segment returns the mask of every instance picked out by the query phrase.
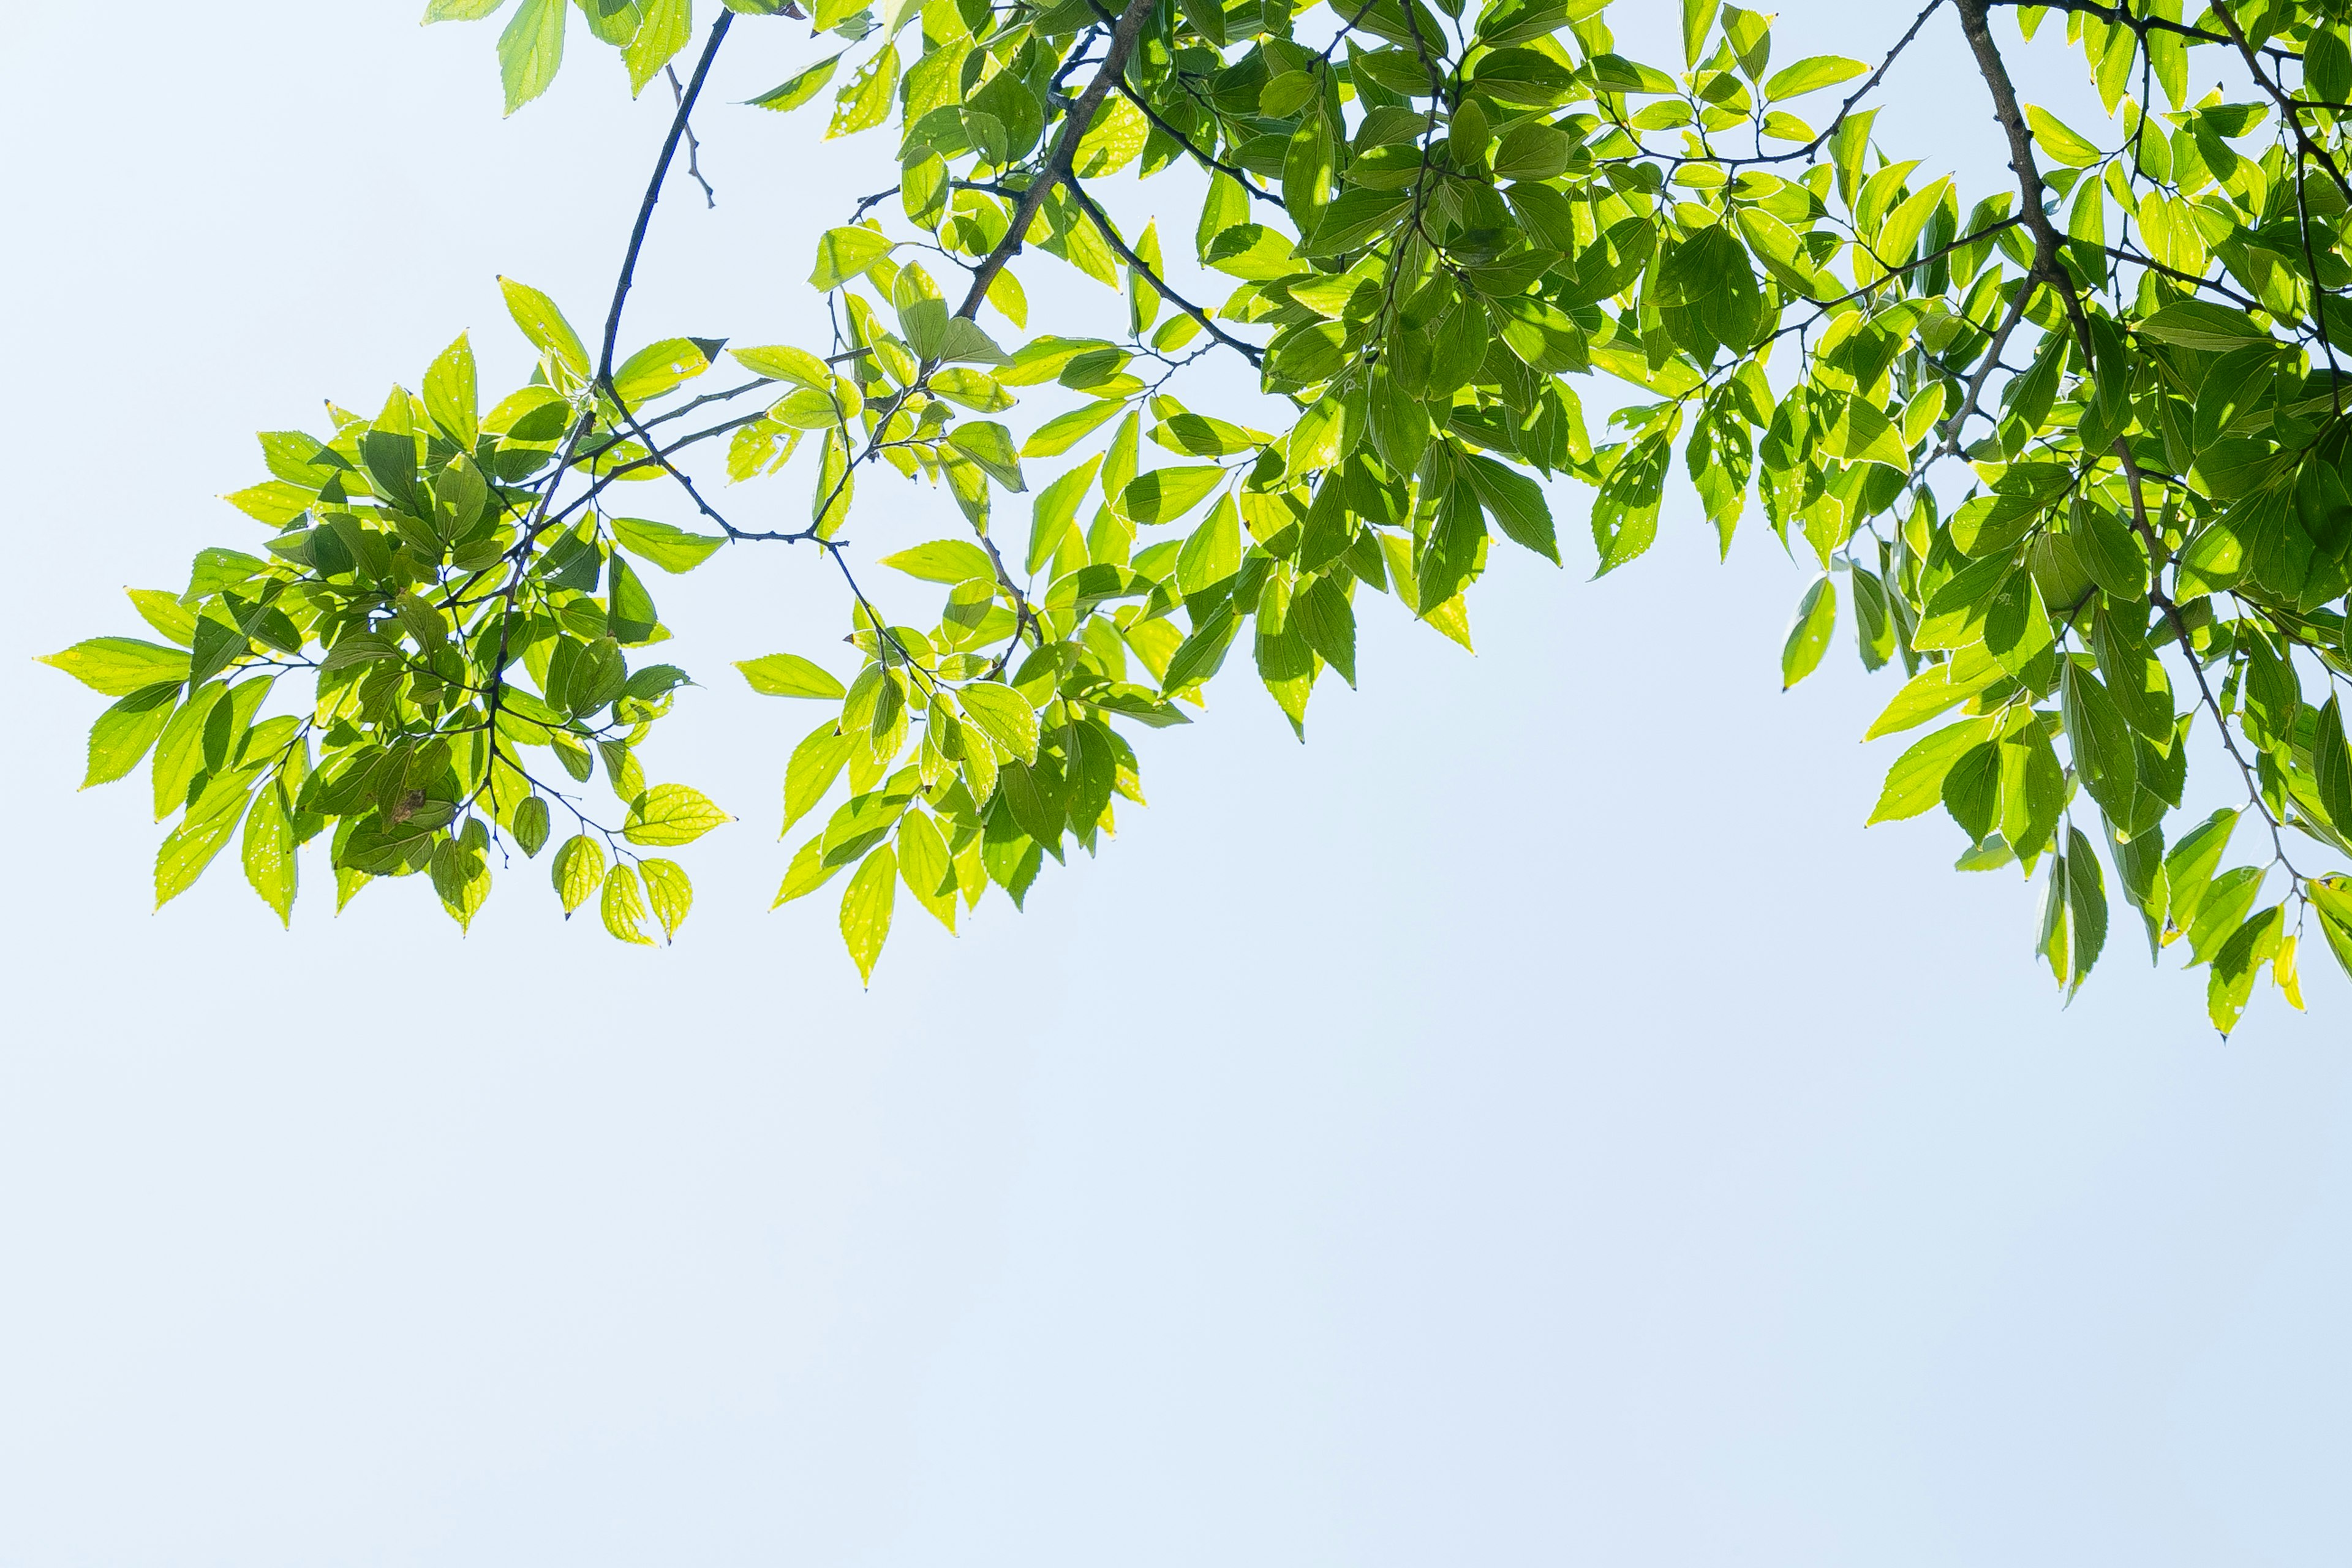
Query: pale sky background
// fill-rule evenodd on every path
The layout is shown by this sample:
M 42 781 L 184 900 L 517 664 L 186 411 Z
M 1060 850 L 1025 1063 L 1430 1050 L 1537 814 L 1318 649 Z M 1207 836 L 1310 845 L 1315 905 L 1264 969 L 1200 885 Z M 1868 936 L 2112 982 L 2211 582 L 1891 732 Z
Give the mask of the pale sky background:
M 1776 650 L 1804 578 L 1752 518 L 1725 568 L 1692 508 L 1670 505 L 1652 556 L 1593 584 L 1580 492 L 1561 492 L 1569 571 L 1504 552 L 1475 600 L 1475 659 L 1373 599 L 1359 695 L 1327 681 L 1301 748 L 1255 687 L 1228 677 L 1205 723 L 1141 743 L 1150 797 L 1098 860 L 1042 879 L 1024 918 L 994 898 L 957 940 L 907 906 L 870 994 L 838 948 L 830 898 L 764 912 L 786 855 L 771 839 L 783 758 L 814 713 L 749 694 L 724 662 L 784 647 L 829 658 L 844 617 L 813 556 L 744 552 L 653 586 L 701 678 L 646 759 L 744 818 L 686 854 L 701 896 L 676 949 L 633 952 L 557 913 L 541 866 L 517 865 L 464 941 L 418 882 L 373 888 L 335 920 L 317 861 L 289 937 L 223 859 L 192 895 L 151 917 L 144 782 L 75 794 L 95 695 L 24 660 L 91 634 L 139 630 L 120 585 L 181 585 L 193 552 L 257 531 L 212 496 L 262 477 L 250 431 L 319 422 L 319 396 L 370 407 L 467 327 L 495 374 L 522 374 L 492 280 L 505 270 L 597 318 L 667 106 L 623 101 L 616 63 L 583 45 L 551 98 L 501 124 L 488 26 L 416 27 L 416 2 L 27 7 L 5 42 L 14 241 L 2 250 L 15 573 L 4 653 L 18 674 L 0 1086 L 0 1568 L 506 1563 L 1176 1568 L 1567 1563 L 1811 1567 L 2342 1563 L 2352 1545 L 2352 990 L 2314 952 L 2308 1019 L 2265 995 L 2226 1046 L 2201 1023 L 2202 974 L 2150 970 L 2128 929 L 2069 1012 L 2030 957 L 2036 896 L 2010 873 L 1960 877 L 1945 820 L 1861 828 L 1896 742 L 1854 743 L 1895 683 L 1861 676 L 1845 633 L 1822 675 L 1780 696 Z M 733 108 L 814 57 L 801 28 L 744 21 L 702 122 L 718 210 L 684 191 L 661 210 L 627 333 L 815 341 L 813 235 L 887 175 L 878 140 L 816 145 L 817 122 Z M 1881 137 L 1984 190 L 2002 174 L 1948 15 L 1903 76 Z M 1911 9 L 1791 0 L 1780 55 L 1882 50 Z M 937 536 L 941 509 L 905 491 L 854 531 L 878 548 Z M 1113 312 L 1113 297 L 1041 258 L 1031 291 Z M 2079 62 L 2019 67 L 2030 99 L 2078 102 Z M 1189 235 L 1188 184 L 1131 200 Z M 806 506 L 801 479 L 751 507 Z

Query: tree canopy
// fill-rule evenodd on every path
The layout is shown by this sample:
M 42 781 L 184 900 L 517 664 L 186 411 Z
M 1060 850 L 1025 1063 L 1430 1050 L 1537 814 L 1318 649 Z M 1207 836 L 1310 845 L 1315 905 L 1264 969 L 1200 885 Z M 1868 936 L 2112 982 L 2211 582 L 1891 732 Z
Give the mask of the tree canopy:
M 541 290 L 501 279 L 513 323 L 539 356 L 527 385 L 486 395 L 462 335 L 371 415 L 328 405 L 329 432 L 263 432 L 265 480 L 226 498 L 263 532 L 197 554 L 186 587 L 131 593 L 153 637 L 99 636 L 47 659 L 113 700 L 91 731 L 87 784 L 151 773 L 159 904 L 186 889 L 234 839 L 254 891 L 290 920 L 300 847 L 323 837 L 340 907 L 373 880 L 421 874 L 462 927 L 515 859 L 546 853 L 557 900 L 630 943 L 675 933 L 693 897 L 675 851 L 731 819 L 688 784 L 648 783 L 640 752 L 693 682 L 667 662 L 651 582 L 760 547 L 794 549 L 838 577 L 857 667 L 845 679 L 810 656 L 833 632 L 737 664 L 752 689 L 819 710 L 784 775 L 782 905 L 846 876 L 838 921 L 850 957 L 870 977 L 902 893 L 950 929 L 995 886 L 1020 905 L 1046 860 L 1095 850 L 1141 787 L 1131 732 L 1194 722 L 1236 647 L 1299 734 L 1318 679 L 1354 680 L 1358 613 L 1380 598 L 1467 647 L 1469 597 L 1496 549 L 1561 562 L 1550 479 L 1588 486 L 1591 547 L 1604 575 L 1652 546 L 1678 462 L 1722 551 L 1752 510 L 1810 573 L 1780 658 L 1784 688 L 1814 671 L 1845 623 L 1863 665 L 1905 678 L 1867 736 L 1906 735 L 1870 822 L 1948 813 L 1968 872 L 2018 867 L 2043 887 L 2037 952 L 2070 996 L 2104 953 L 2114 909 L 2209 972 L 2209 1016 L 2226 1034 L 2265 973 L 2295 1005 L 2307 936 L 2352 972 L 2352 776 L 2343 710 L 2352 566 L 2352 300 L 2348 0 L 2063 1 L 1932 0 L 1870 59 L 1775 58 L 1770 17 L 1716 0 L 1680 0 L 1681 57 L 1644 63 L 1618 51 L 1608 0 L 735 0 L 698 21 L 691 0 L 432 0 L 425 22 L 505 17 L 495 52 L 509 114 L 546 89 L 578 35 L 617 50 L 633 93 L 664 78 L 676 108 L 592 337 Z M 685 157 L 710 68 L 734 30 L 802 24 L 812 61 L 752 104 L 782 114 L 815 104 L 898 180 L 822 234 L 810 272 L 833 326 L 814 344 L 623 334 L 647 226 Z M 1994 114 L 2016 178 L 1979 194 L 1873 134 L 1932 16 L 1949 6 Z M 844 547 L 903 484 L 946 487 L 969 529 L 904 541 L 879 565 L 931 589 L 861 583 Z M 2017 98 L 2003 48 L 2079 49 L 2107 118 L 2074 123 Z M 1191 235 L 1120 225 L 1105 188 L 1179 169 L 1206 192 Z M 1040 266 L 1102 286 L 1098 337 L 1026 334 Z M 1280 418 L 1180 401 L 1187 368 L 1213 355 L 1245 364 Z M 2191 752 L 2242 803 L 2183 821 Z M 1164 258 L 1188 245 L 1224 297 L 1180 292 Z M 1597 371 L 1625 385 L 1596 429 L 1577 388 Z

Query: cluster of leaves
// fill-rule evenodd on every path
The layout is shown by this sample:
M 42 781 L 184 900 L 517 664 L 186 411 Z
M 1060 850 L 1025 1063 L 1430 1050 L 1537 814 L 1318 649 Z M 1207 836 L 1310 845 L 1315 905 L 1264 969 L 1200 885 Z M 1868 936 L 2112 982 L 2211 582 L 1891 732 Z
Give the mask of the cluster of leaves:
M 586 351 L 550 299 L 510 280 L 503 288 L 517 321 L 545 354 L 530 383 L 481 412 L 471 346 L 461 336 L 424 374 L 421 395 L 395 386 L 373 419 L 329 405 L 332 437 L 269 431 L 259 437 L 271 479 L 226 498 L 271 532 L 263 555 L 218 547 L 197 555 L 185 592 L 131 590 L 132 604 L 163 642 L 112 636 L 81 642 L 47 660 L 117 700 L 92 729 L 86 785 L 123 778 L 149 757 L 157 821 L 178 816 L 156 858 L 158 904 L 186 889 L 242 827 L 243 867 L 256 891 L 287 921 L 297 895 L 297 848 L 329 830 L 340 907 L 371 879 L 425 872 L 451 917 L 468 925 L 489 891 L 494 837 L 536 857 L 550 838 L 559 807 L 577 826 L 553 855 L 554 883 L 567 914 L 593 896 L 615 937 L 642 943 L 648 911 L 667 935 L 688 912 L 691 882 L 676 862 L 638 853 L 688 844 L 729 818 L 690 786 L 646 783 L 635 749 L 670 709 L 686 672 L 635 651 L 667 638 L 641 569 L 689 570 L 725 541 L 609 510 L 613 486 L 658 476 L 633 413 L 705 369 L 713 345 L 679 338 L 648 346 L 593 393 Z M 548 784 L 549 754 L 572 783 L 586 784 L 601 763 L 620 808 L 609 826 Z M 312 676 L 303 711 L 260 717 L 278 679 Z M 588 481 L 581 495 L 557 506 L 555 487 L 567 473 Z
M 856 1 L 729 0 L 679 100 L 668 158 L 735 13 L 798 16 L 844 44 L 753 101 L 786 112 L 831 95 L 831 137 L 895 126 L 899 181 L 822 237 L 812 278 L 835 323 L 824 348 L 734 349 L 744 384 L 685 396 L 720 345 L 681 338 L 611 365 L 633 246 L 597 367 L 543 298 L 508 289 L 541 372 L 476 427 L 450 356 L 372 424 L 341 414 L 333 441 L 264 437 L 278 483 L 238 501 L 278 533 L 268 560 L 208 552 L 186 596 L 139 603 L 188 654 L 101 639 L 58 657 L 124 700 L 100 722 L 91 777 L 120 776 L 159 732 L 158 804 L 187 808 L 164 862 L 206 858 L 257 790 L 246 855 L 258 888 L 331 820 L 344 879 L 428 867 L 454 913 L 478 905 L 493 840 L 543 841 L 548 797 L 516 748 L 549 745 L 583 782 L 599 752 L 629 816 L 615 832 L 582 819 L 567 910 L 603 871 L 608 924 L 634 933 L 639 876 L 667 928 L 685 874 L 627 854 L 721 819 L 691 791 L 644 787 L 630 751 L 684 676 L 621 653 L 662 636 L 631 558 L 681 571 L 730 542 L 810 543 L 842 570 L 861 665 L 848 682 L 791 653 L 743 663 L 755 689 L 828 705 L 786 772 L 787 832 L 847 777 L 847 797 L 791 858 L 780 904 L 849 872 L 840 924 L 860 972 L 871 973 L 900 887 L 950 927 L 994 884 L 1020 902 L 1044 863 L 1112 829 L 1114 798 L 1142 799 L 1130 730 L 1187 723 L 1237 642 L 1296 728 L 1326 669 L 1354 681 L 1357 609 L 1376 595 L 1467 647 L 1467 600 L 1496 539 L 1559 562 L 1545 479 L 1582 482 L 1602 574 L 1654 543 L 1677 453 L 1722 551 L 1753 500 L 1781 547 L 1815 566 L 1782 654 L 1786 686 L 1818 668 L 1844 608 L 1864 665 L 1909 677 L 1869 736 L 1935 727 L 1895 762 L 1873 822 L 1946 809 L 1968 837 L 1962 869 L 2018 866 L 2046 879 L 2039 949 L 2070 995 L 2104 950 L 2113 881 L 2157 950 L 2184 941 L 2226 1032 L 2265 970 L 2297 1005 L 2297 942 L 2310 922 L 2352 970 L 2352 880 L 2288 856 L 2352 852 L 2352 768 L 2341 714 L 2352 541 L 2345 387 L 2352 68 L 2343 0 L 2218 1 L 2192 23 L 2176 0 L 2059 6 L 2110 117 L 2090 135 L 2015 99 L 1984 0 L 1932 0 L 1877 67 L 1828 56 L 1774 65 L 1769 18 L 1718 0 L 1683 0 L 1680 70 L 1619 53 L 1604 0 L 1129 1 Z M 1947 3 L 2010 142 L 2017 185 L 1975 200 L 1879 147 L 1865 101 Z M 903 548 L 882 564 L 946 590 L 935 624 L 898 624 L 859 588 L 839 548 L 865 468 L 948 489 L 970 532 Z M 1192 246 L 1226 297 L 1197 303 L 1172 286 L 1156 225 L 1129 236 L 1097 193 L 1102 181 L 1175 168 L 1206 184 Z M 729 522 L 674 460 L 691 443 L 725 435 L 730 481 L 765 481 L 808 447 L 809 524 L 753 533 Z M 1118 331 L 1025 340 L 1027 254 L 1041 250 L 1120 296 Z M 692 38 L 689 0 L 576 0 L 640 88 Z M 520 0 L 499 42 L 510 108 L 544 88 L 562 56 L 562 0 Z M 1267 431 L 1185 405 L 1171 383 L 1208 354 L 1245 361 L 1286 428 Z M 2168 838 L 2196 742 L 2237 778 L 2246 800 Z M 716 534 L 614 516 L 611 484 L 667 475 Z M 315 715 L 253 722 L 268 674 L 316 664 Z M 2186 96 L 2197 49 L 2246 82 L 2244 102 Z M 1630 389 L 1596 433 L 1574 384 L 1597 370 Z M 1046 462 L 1017 560 L 996 512 Z M 739 396 L 761 407 L 674 437 L 663 423 Z M 499 0 L 437 0 L 428 19 L 489 15 Z M 2244 817 L 2268 858 L 2223 866 Z M 952 300 L 918 257 L 963 274 Z M 2015 7 L 2026 39 L 2055 19 Z

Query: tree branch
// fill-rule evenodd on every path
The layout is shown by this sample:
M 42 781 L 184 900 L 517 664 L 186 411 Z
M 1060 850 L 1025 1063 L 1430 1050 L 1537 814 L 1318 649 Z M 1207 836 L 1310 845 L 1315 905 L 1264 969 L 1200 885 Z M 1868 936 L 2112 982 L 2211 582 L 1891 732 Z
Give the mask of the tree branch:
M 2223 23 L 2258 85 L 2280 106 L 2303 157 L 2319 163 L 2328 174 L 2348 202 L 2352 202 L 2352 182 L 2348 182 L 2345 174 L 2313 139 L 2302 122 L 2298 107 L 2291 96 L 2263 71 L 2255 51 L 2224 0 L 2210 0 L 2210 9 Z
M 1262 366 L 1263 350 L 1222 330 L 1203 310 L 1172 289 L 1158 273 L 1119 237 L 1112 223 L 1093 197 L 1084 191 L 1075 175 L 1065 175 L 1065 184 L 1108 245 L 1157 291 L 1177 306 L 1219 342 L 1239 353 L 1255 367 Z
M 2233 42 L 2228 36 L 2158 17 L 2135 16 L 2125 6 L 2099 4 L 2097 0 L 1988 0 L 1989 5 L 2007 6 L 2039 5 L 2053 10 L 2084 14 L 2112 25 L 2127 26 L 2144 39 L 2148 31 L 2163 32 L 2195 41 L 2226 46 Z
M 716 55 L 728 32 L 734 12 L 722 9 L 710 29 L 706 46 L 687 88 L 679 97 L 676 113 L 641 203 L 609 310 L 597 370 L 597 382 L 609 386 L 621 320 L 636 266 L 666 177 Z
M 1021 248 L 1040 208 L 1055 186 L 1071 174 L 1079 145 L 1114 83 L 1119 79 L 1136 43 L 1154 10 L 1154 0 L 1130 0 L 1117 20 L 1100 68 L 1067 113 L 1063 132 L 1045 165 L 1023 196 L 1004 237 L 977 268 L 967 297 L 955 314 L 968 320 L 974 319 L 996 276 Z

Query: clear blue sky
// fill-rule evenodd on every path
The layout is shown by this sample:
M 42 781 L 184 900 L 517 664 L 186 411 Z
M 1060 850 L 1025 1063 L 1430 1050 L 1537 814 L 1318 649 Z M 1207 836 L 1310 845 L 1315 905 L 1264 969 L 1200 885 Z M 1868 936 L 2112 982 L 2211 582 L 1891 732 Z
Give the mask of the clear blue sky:
M 1687 508 L 1650 558 L 1599 584 L 1506 555 L 1475 602 L 1479 655 L 1373 616 L 1358 693 L 1319 692 L 1303 749 L 1263 696 L 1235 680 L 1203 725 L 1145 743 L 1150 798 L 1098 861 L 1042 881 L 1025 918 L 995 902 L 957 940 L 906 911 L 871 994 L 860 993 L 822 900 L 769 915 L 781 766 L 813 715 L 749 694 L 723 662 L 784 647 L 825 657 L 842 616 L 809 557 L 745 555 L 656 585 L 680 660 L 706 677 L 648 761 L 745 819 L 688 853 L 702 895 L 677 948 L 637 952 L 557 918 L 536 866 L 512 872 L 464 942 L 417 886 L 379 887 L 331 920 L 318 868 L 288 937 L 223 861 L 194 894 L 151 918 L 142 786 L 74 794 L 92 696 L 23 659 L 99 631 L 136 629 L 120 585 L 178 585 L 195 548 L 252 533 L 215 495 L 259 477 L 251 430 L 315 422 L 318 396 L 371 405 L 460 330 L 520 375 L 491 279 L 505 270 L 595 313 L 666 109 L 618 104 L 617 67 L 583 48 L 550 100 L 501 124 L 487 27 L 416 27 L 416 3 L 254 4 L 34 7 L 11 31 L 0 140 L 18 151 L 5 286 L 16 679 L 0 1136 L 0 1566 L 768 1563 L 1165 1568 L 1567 1562 L 1803 1568 L 2340 1563 L 2352 1538 L 2352 1117 L 2347 986 L 2315 973 L 2308 1020 L 2263 999 L 2226 1047 L 2200 1023 L 2200 976 L 2147 971 L 2126 931 L 2070 1012 L 2031 963 L 2034 895 L 2010 875 L 1956 876 L 1942 820 L 1861 829 L 1892 748 L 1854 742 L 1890 689 L 1839 655 L 1793 695 L 1777 692 L 1776 649 L 1803 578 L 1754 524 L 1722 569 Z M 814 339 L 813 234 L 887 174 L 873 143 L 813 144 L 815 123 L 718 107 L 703 126 L 719 209 L 674 198 L 659 216 L 632 331 Z M 2001 172 L 1948 17 L 1905 76 L 1883 136 L 1984 190 Z M 1911 10 L 1803 0 L 1781 53 L 1880 50 Z M 748 99 L 811 58 L 789 25 L 747 25 L 713 95 Z M 938 508 L 859 525 L 877 547 L 934 536 Z M 2020 70 L 2032 99 L 2078 101 L 2073 63 Z

